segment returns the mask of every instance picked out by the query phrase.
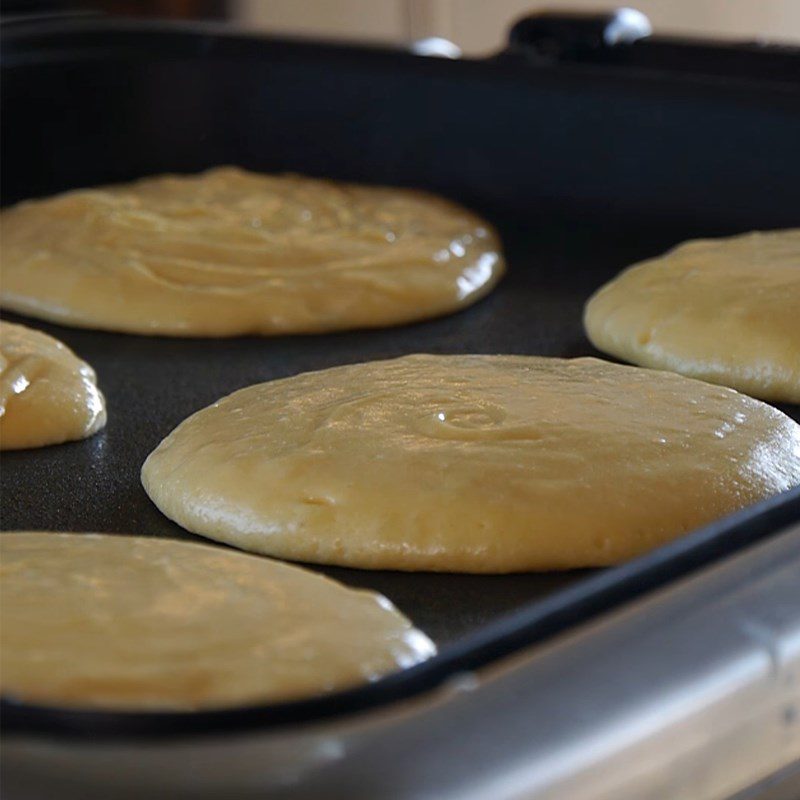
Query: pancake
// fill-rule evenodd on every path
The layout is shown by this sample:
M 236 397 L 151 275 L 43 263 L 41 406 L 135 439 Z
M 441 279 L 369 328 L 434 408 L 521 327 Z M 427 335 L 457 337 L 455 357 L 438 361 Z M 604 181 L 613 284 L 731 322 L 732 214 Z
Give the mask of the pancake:
M 404 189 L 352 185 L 292 175 L 262 175 L 227 166 L 191 176 L 165 175 L 120 185 L 73 191 L 46 199 L 23 202 L 0 214 L 2 245 L 2 307 L 68 325 L 142 334 L 189 336 L 308 333 L 394 325 L 456 312 L 489 292 L 505 269 L 498 239 L 487 223 L 462 207 L 426 193 Z
M 613 565 L 671 540 L 700 525 L 800 483 L 800 427 L 781 412 L 734 391 L 668 373 L 617 365 L 594 359 L 569 360 L 521 356 L 417 356 L 345 366 L 244 388 L 183 421 L 149 456 L 141 473 L 146 492 L 165 515 L 190 531 L 249 550 L 290 559 L 363 568 L 488 573 Z
M 0 449 L 22 449 L 62 443 L 91 436 L 106 425 L 105 401 L 96 384 L 96 376 L 92 368 L 58 340 L 39 331 L 0 320 Z
M 379 594 L 352 589 L 303 569 L 217 547 L 173 540 L 112 535 L 36 533 L 17 533 L 0 535 L 0 624 L 2 695 L 30 703 L 81 708 L 132 710 L 191 710 L 300 699 L 373 681 L 385 674 L 421 662 L 436 652 L 431 642 Z
M 632 266 L 598 291 L 585 306 L 585 325 L 588 336 L 598 349 L 635 364 L 669 370 L 733 388 L 762 399 L 800 404 L 800 229 L 750 233 L 729 238 L 689 241 L 659 257 Z

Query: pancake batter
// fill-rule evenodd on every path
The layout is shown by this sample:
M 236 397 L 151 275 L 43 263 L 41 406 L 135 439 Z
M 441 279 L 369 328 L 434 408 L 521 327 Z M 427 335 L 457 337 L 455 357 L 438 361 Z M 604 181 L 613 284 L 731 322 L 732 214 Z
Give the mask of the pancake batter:
M 5 308 L 62 324 L 142 334 L 194 336 L 307 333 L 394 325 L 452 313 L 487 294 L 505 271 L 499 241 L 486 222 L 457 204 L 419 191 L 353 185 L 292 175 L 263 175 L 225 166 L 197 175 L 151 177 L 128 184 L 73 191 L 50 198 L 23 202 L 0 214 L 2 245 L 2 304 Z
M 348 688 L 425 660 L 435 652 L 434 645 L 383 597 L 369 591 L 357 591 L 306 570 L 221 548 L 182 541 L 114 535 L 35 533 L 0 534 L 1 683 L 3 695 L 38 704 L 88 708 L 139 710 L 187 710 L 291 700 Z
M 105 400 L 97 387 L 94 370 L 61 342 L 39 331 L 0 320 L 0 449 L 20 449 L 37 447 L 85 438 L 103 428 L 106 422 Z
M 618 563 L 657 546 L 707 522 L 800 483 L 800 426 L 779 411 L 734 391 L 668 373 L 621 366 L 594 359 L 569 360 L 521 356 L 417 356 L 346 366 L 247 387 L 200 411 L 179 425 L 148 458 L 141 473 L 146 492 L 166 516 L 193 532 L 246 549 L 285 558 L 374 569 L 497 572 L 577 568 Z
M 598 349 L 639 365 L 669 370 L 733 388 L 751 395 L 776 402 L 800 403 L 800 229 L 795 229 L 687 242 L 661 256 L 631 267 L 598 291 L 585 307 L 585 326 L 589 337 Z

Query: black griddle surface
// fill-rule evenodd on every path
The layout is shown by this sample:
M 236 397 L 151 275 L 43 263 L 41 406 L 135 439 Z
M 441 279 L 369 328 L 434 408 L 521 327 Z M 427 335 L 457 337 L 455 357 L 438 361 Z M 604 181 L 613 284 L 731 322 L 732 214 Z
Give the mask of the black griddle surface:
M 7 314 L 5 319 L 23 322 L 60 338 L 95 368 L 109 407 L 108 427 L 89 440 L 52 447 L 3 453 L 0 486 L 3 508 L 1 528 L 114 532 L 196 539 L 162 516 L 143 491 L 139 478 L 140 465 L 165 435 L 190 414 L 243 386 L 337 365 L 414 353 L 513 353 L 571 357 L 598 354 L 584 336 L 581 321 L 583 304 L 592 291 L 628 264 L 659 253 L 688 237 L 734 233 L 738 230 L 700 230 L 679 224 L 637 222 L 569 216 L 538 217 L 535 221 L 496 217 L 483 210 L 500 230 L 510 270 L 496 291 L 472 308 L 452 316 L 405 327 L 319 336 L 219 339 L 178 339 L 134 336 L 68 328 Z M 502 615 L 585 576 L 589 571 L 491 576 L 367 571 L 311 566 L 350 585 L 380 590 L 441 645 L 463 637 Z M 783 406 L 783 410 L 800 421 L 800 406 Z

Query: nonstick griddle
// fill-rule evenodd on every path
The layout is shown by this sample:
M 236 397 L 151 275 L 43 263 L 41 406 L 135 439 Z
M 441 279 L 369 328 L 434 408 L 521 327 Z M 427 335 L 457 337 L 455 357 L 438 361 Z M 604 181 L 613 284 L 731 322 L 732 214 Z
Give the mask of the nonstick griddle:
M 453 316 L 404 327 L 318 336 L 218 339 L 151 338 L 62 327 L 7 314 L 3 318 L 33 325 L 61 339 L 95 367 L 109 406 L 108 427 L 87 441 L 2 455 L 2 529 L 96 530 L 195 539 L 160 514 L 139 485 L 139 469 L 152 448 L 186 416 L 242 386 L 342 364 L 414 353 L 515 353 L 570 357 L 596 354 L 581 329 L 582 306 L 592 292 L 624 267 L 689 238 L 800 224 L 800 76 L 799 57 L 781 51 L 776 80 L 764 69 L 730 76 L 707 53 L 695 72 L 672 69 L 663 55 L 635 59 L 646 43 L 629 46 L 624 58 L 587 58 L 592 42 L 574 59 L 544 55 L 522 39 L 492 59 L 448 61 L 377 49 L 303 43 L 236 35 L 222 28 L 84 19 L 10 23 L 3 29 L 2 203 L 162 172 L 190 172 L 221 164 L 430 189 L 463 203 L 490 219 L 500 233 L 510 269 L 497 290 L 477 305 Z M 792 492 L 616 570 L 491 576 L 377 572 L 313 566 L 347 584 L 380 590 L 443 648 L 442 666 L 431 673 L 433 681 L 521 644 L 549 635 L 763 539 L 800 516 L 800 493 Z M 84 723 L 45 716 L 35 719 L 73 731 Z M 13 707 L 5 720 L 26 725 L 32 719 Z M 116 731 L 94 715 L 90 730 Z M 412 669 L 408 686 L 426 683 Z M 402 692 L 404 676 L 395 677 L 392 692 Z M 800 421 L 800 406 L 782 408 Z M 330 713 L 351 707 L 343 700 Z

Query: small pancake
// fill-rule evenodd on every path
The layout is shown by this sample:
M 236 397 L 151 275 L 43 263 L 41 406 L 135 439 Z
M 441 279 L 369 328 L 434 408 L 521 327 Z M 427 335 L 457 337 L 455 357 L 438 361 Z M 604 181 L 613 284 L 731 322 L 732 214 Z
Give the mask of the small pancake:
M 115 535 L 36 533 L 0 534 L 0 624 L 2 695 L 35 704 L 125 710 L 186 710 L 299 699 L 351 687 L 425 660 L 435 652 L 434 645 L 383 597 L 369 591 L 357 591 L 303 569 L 217 547 L 173 540 Z
M 617 365 L 594 359 L 569 360 L 521 356 L 417 356 L 345 366 L 244 388 L 193 415 L 174 430 L 146 460 L 141 474 L 146 491 L 163 513 L 190 531 L 246 549 L 286 558 L 364 568 L 489 573 L 611 565 L 651 549 L 709 521 L 800 483 L 800 426 L 775 409 L 731 390 L 667 373 Z
M 733 388 L 759 398 L 800 404 L 800 229 L 750 233 L 729 238 L 689 241 L 663 255 L 630 267 L 596 293 L 585 307 L 585 328 L 590 339 L 599 350 L 639 365 L 669 370 Z
M 91 436 L 106 425 L 105 401 L 96 384 L 96 376 L 92 368 L 61 342 L 39 331 L 0 320 L 0 450 L 21 449 L 62 443 Z
M 471 304 L 491 290 L 505 269 L 498 239 L 485 221 L 456 204 L 419 191 L 345 184 L 293 175 L 270 176 L 226 166 L 191 176 L 168 175 L 148 178 L 128 184 L 72 191 L 48 199 L 23 202 L 0 214 L 3 251 L 1 301 L 4 308 L 64 324 L 142 334 L 186 336 L 305 333 L 394 325 L 446 314 Z

